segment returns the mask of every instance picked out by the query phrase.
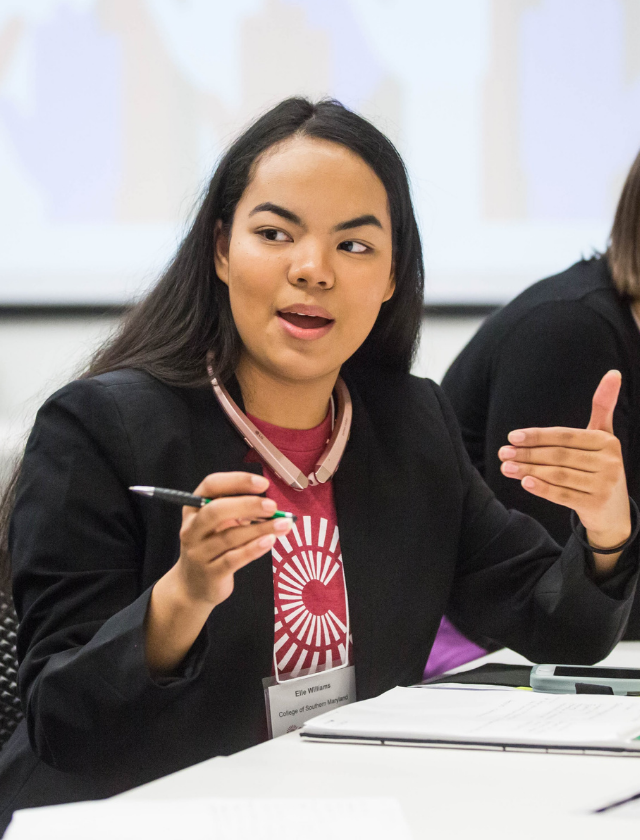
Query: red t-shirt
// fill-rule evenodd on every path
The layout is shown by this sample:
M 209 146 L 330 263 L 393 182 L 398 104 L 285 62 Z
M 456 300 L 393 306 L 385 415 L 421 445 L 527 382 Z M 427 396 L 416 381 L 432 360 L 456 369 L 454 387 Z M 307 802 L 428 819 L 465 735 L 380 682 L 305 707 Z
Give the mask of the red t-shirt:
M 294 490 L 282 481 L 263 463 L 264 474 L 271 482 L 265 495 L 276 502 L 279 510 L 292 512 L 298 519 L 288 534 L 278 538 L 272 550 L 275 615 L 274 634 L 274 650 L 279 676 L 303 676 L 344 664 L 347 632 L 347 598 L 332 482 L 311 484 L 303 491 Z M 294 430 L 275 426 L 250 415 L 252 421 L 265 436 L 305 474 L 309 475 L 325 448 L 331 433 L 331 412 L 320 425 L 308 430 Z M 262 460 L 252 450 L 246 460 Z M 349 645 L 349 665 L 353 653 Z

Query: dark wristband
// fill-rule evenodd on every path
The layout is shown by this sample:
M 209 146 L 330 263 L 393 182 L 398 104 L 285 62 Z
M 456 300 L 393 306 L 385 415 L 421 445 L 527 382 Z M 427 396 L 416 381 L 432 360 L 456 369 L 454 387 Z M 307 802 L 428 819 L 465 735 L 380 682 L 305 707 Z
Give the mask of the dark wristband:
M 594 553 L 604 555 L 609 555 L 619 553 L 632 544 L 640 531 L 640 513 L 637 505 L 633 499 L 629 497 L 632 521 L 632 531 L 628 539 L 618 546 L 606 549 L 602 549 L 591 546 L 581 534 L 579 529 L 585 531 L 584 527 L 578 518 L 576 512 L 572 510 L 570 519 L 573 532 L 576 538 L 582 546 Z

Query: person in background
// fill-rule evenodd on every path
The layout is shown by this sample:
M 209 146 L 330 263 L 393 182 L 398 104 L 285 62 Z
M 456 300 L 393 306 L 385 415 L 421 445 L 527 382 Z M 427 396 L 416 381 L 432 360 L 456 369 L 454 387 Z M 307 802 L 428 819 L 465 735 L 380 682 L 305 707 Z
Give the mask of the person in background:
M 570 510 L 526 491 L 505 463 L 497 455 L 510 429 L 554 425 L 578 427 L 588 424 L 593 390 L 604 373 L 614 367 L 622 373 L 621 391 L 614 415 L 614 431 L 621 443 L 630 494 L 640 504 L 640 153 L 635 159 L 622 190 L 606 252 L 580 261 L 562 273 L 537 282 L 488 319 L 452 364 L 442 383 L 460 424 L 466 449 L 484 479 L 505 507 L 521 511 L 537 519 L 561 545 L 571 533 Z M 640 599 L 636 598 L 626 631 L 626 639 L 640 639 Z M 555 480 L 561 484 L 564 471 L 560 466 Z

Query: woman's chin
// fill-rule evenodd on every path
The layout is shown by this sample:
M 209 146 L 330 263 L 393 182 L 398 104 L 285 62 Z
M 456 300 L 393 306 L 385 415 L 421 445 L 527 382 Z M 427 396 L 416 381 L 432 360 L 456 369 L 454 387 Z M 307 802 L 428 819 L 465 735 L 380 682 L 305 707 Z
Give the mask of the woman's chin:
M 293 365 L 278 367 L 277 374 L 280 379 L 288 381 L 294 386 L 296 383 L 303 384 L 320 381 L 331 378 L 337 378 L 341 367 L 332 367 L 328 368 L 325 366 L 312 367 L 307 364 L 303 365 Z
M 275 379 L 289 382 L 292 386 L 297 383 L 304 384 L 328 379 L 332 377 L 336 378 L 340 370 L 341 362 L 333 359 L 329 360 L 325 353 L 323 358 L 309 358 L 309 354 L 295 354 L 285 353 L 281 358 L 275 359 L 263 368 L 270 373 Z
M 294 348 L 278 341 L 273 341 L 267 353 L 253 354 L 246 344 L 239 367 L 250 367 L 278 381 L 286 381 L 292 384 L 298 383 L 303 384 L 337 377 L 343 363 L 358 349 L 351 346 L 343 349 L 343 353 L 336 353 L 335 341 L 322 347 L 319 342 L 298 342 Z

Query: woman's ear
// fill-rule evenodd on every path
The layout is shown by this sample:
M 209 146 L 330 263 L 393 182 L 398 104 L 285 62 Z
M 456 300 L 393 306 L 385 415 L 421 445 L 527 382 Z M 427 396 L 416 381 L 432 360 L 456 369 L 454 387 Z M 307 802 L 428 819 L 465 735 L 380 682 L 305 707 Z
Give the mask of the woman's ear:
M 396 286 L 395 277 L 395 273 L 393 269 L 392 269 L 389 280 L 389 283 L 382 302 L 386 302 L 391 299 L 395 291 Z
M 229 281 L 229 231 L 226 229 L 221 220 L 217 220 L 214 230 L 214 261 L 216 273 L 218 278 L 228 286 Z

